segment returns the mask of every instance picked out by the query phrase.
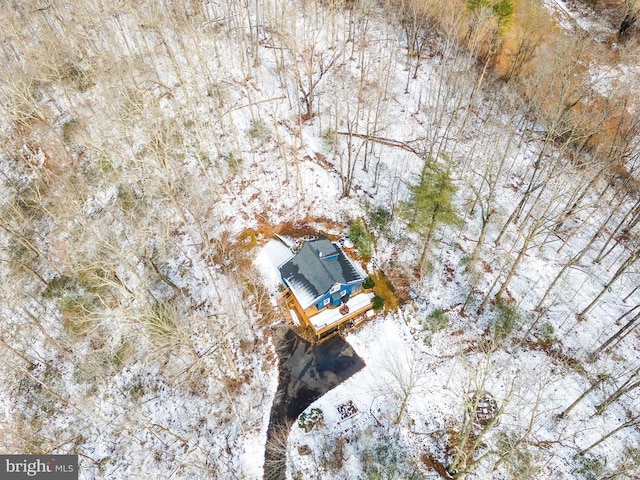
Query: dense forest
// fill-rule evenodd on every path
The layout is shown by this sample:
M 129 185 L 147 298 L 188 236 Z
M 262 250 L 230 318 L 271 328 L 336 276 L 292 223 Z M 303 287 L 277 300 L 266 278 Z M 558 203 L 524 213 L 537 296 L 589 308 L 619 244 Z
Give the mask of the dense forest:
M 7 0 L 0 8 L 0 213 L 0 314 L 1 447 L 4 453 L 79 454 L 81 479 L 119 478 L 246 479 L 270 477 L 264 463 L 269 414 L 278 383 L 277 339 L 290 320 L 275 301 L 283 287 L 267 282 L 259 258 L 261 246 L 276 233 L 294 238 L 314 233 L 353 237 L 364 269 L 388 284 L 384 307 L 371 319 L 342 333 L 367 366 L 314 403 L 311 410 L 269 442 L 283 454 L 287 478 L 631 479 L 640 477 L 640 336 L 640 152 L 638 90 L 640 84 L 639 3 L 629 0 L 252 0 L 143 0 L 131 3 L 90 0 Z M 352 405 L 356 415 L 342 419 L 336 406 Z

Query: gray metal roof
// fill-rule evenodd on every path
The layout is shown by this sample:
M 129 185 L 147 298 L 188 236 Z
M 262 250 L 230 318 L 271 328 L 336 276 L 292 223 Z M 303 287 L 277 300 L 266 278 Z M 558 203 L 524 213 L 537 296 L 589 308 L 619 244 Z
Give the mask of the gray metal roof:
M 294 257 L 282 265 L 279 269 L 283 279 L 292 291 L 303 309 L 305 309 L 314 304 L 316 300 L 329 291 L 336 283 L 345 284 L 363 280 L 364 276 L 339 247 L 331 242 L 326 238 L 322 237 L 306 242 Z

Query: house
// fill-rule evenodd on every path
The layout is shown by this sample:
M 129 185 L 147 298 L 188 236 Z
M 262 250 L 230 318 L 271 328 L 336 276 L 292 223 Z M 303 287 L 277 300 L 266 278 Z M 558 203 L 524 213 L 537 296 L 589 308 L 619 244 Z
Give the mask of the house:
M 359 268 L 349 259 L 339 246 L 331 242 L 327 238 L 321 237 L 305 242 L 295 256 L 279 267 L 281 277 L 286 286 L 290 288 L 295 298 L 303 310 L 315 307 L 319 311 L 328 306 L 338 306 L 348 300 L 350 296 L 360 290 L 364 281 L 365 277 Z
M 351 261 L 340 247 L 323 236 L 306 242 L 294 256 L 279 267 L 282 280 L 292 293 L 296 309 L 311 326 L 318 335 L 335 328 L 358 313 L 370 308 L 370 297 L 364 294 L 358 295 L 366 276 L 358 266 Z M 333 311 L 325 315 L 323 311 L 333 307 L 342 307 Z M 351 310 L 349 306 L 357 307 L 357 311 Z

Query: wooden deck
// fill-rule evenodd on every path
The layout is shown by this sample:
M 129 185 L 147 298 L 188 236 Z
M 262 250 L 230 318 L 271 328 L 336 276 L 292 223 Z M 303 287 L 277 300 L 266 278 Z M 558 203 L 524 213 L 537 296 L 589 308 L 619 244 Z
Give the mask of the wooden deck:
M 287 289 L 277 297 L 277 304 L 281 311 L 285 319 L 288 319 L 286 323 L 292 323 L 297 326 L 301 325 L 300 324 L 300 318 L 297 314 L 296 310 L 294 310 L 295 306 L 297 303 L 291 291 L 292 290 Z
M 349 308 L 348 313 L 340 314 L 340 307 L 336 307 L 332 308 L 328 307 L 320 311 L 314 306 L 303 310 L 289 289 L 278 297 L 278 303 L 286 317 L 293 317 L 293 313 L 303 326 L 310 328 L 318 339 L 327 334 L 336 330 L 341 326 L 350 321 L 362 315 L 373 308 L 372 301 L 373 293 L 361 292 L 351 297 L 347 304 Z M 292 318 L 293 323 L 297 323 L 296 319 Z

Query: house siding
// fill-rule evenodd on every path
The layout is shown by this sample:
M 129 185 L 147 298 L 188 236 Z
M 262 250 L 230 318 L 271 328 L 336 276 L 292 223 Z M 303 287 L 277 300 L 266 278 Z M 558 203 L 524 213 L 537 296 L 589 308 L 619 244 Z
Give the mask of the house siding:
M 341 284 L 339 289 L 332 293 L 328 292 L 324 295 L 314 304 L 317 309 L 321 310 L 329 305 L 337 306 L 341 304 L 343 298 L 347 295 L 351 295 L 360 290 L 363 282 L 359 281 L 354 283 L 348 284 Z M 325 306 L 325 300 L 330 302 Z

